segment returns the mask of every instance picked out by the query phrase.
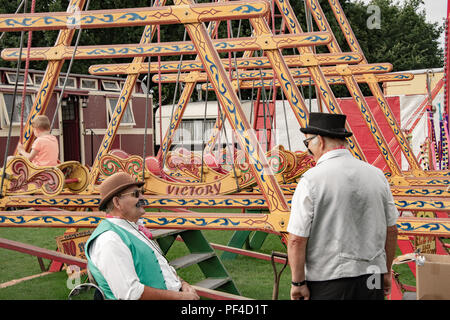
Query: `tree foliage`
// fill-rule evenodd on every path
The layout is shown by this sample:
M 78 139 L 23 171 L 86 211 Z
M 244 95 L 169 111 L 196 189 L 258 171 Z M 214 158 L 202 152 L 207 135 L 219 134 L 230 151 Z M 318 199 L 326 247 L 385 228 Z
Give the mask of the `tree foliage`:
M 403 5 L 396 4 L 393 0 L 375 0 L 371 2 L 381 9 L 381 29 L 369 29 L 365 26 L 363 17 L 367 17 L 367 7 L 359 3 L 351 7 L 348 13 L 351 17 L 351 22 L 355 33 L 369 62 L 389 62 L 393 64 L 395 71 L 443 67 L 443 52 L 439 45 L 439 38 L 444 30 L 443 21 L 441 25 L 437 23 L 427 23 L 425 12 L 419 6 L 424 3 L 423 0 L 406 0 Z
M 443 67 L 443 52 L 439 45 L 439 38 L 443 31 L 443 25 L 428 23 L 425 18 L 425 12 L 419 8 L 424 0 L 406 0 L 402 5 L 393 0 L 372 0 L 371 4 L 380 7 L 381 29 L 368 28 L 367 22 L 371 15 L 367 5 L 360 1 L 340 0 L 341 4 L 346 15 L 369 63 L 386 62 L 393 64 L 395 71 Z M 139 43 L 144 27 L 123 27 L 104 29 L 83 29 L 79 45 L 95 45 Z M 91 0 L 89 6 L 89 10 L 96 10 L 131 7 L 143 7 L 150 6 L 150 0 Z M 230 30 L 224 21 L 219 28 L 219 37 L 224 38 L 230 36 L 249 36 L 251 32 L 250 24 L 246 21 L 232 21 Z M 343 51 L 349 51 L 349 48 L 333 14 L 327 0 L 319 0 L 321 5 L 335 35 Z M 170 41 L 182 41 L 184 37 L 189 40 L 182 25 L 172 25 L 170 26 L 161 26 L 159 40 L 163 42 Z M 42 1 L 36 0 L 36 12 L 47 12 L 66 11 L 69 0 L 60 0 Z M 58 31 L 33 32 L 32 47 L 48 47 L 54 45 Z M 132 59 L 107 59 L 105 60 L 78 60 L 73 65 L 71 72 L 76 73 L 87 73 L 90 65 L 101 63 L 113 63 L 130 62 Z M 304 2 L 299 0 L 290 0 L 291 4 L 304 31 L 309 30 L 306 23 Z M 0 48 L 5 48 L 19 47 L 20 32 L 6 34 L 0 42 Z M 0 13 L 13 13 L 20 1 L 0 0 Z M 168 86 L 164 84 L 163 94 L 165 103 L 172 103 L 172 93 L 175 85 Z M 44 70 L 47 65 L 47 61 L 37 61 L 29 63 L 31 68 Z M 16 67 L 16 62 L 9 62 L 0 59 L 0 67 Z M 160 58 L 164 60 L 180 60 L 178 56 Z M 318 52 L 328 52 L 325 46 L 318 48 Z M 313 31 L 318 31 L 318 27 L 313 23 Z M 182 59 L 194 59 L 194 55 Z M 229 57 L 229 54 L 221 54 L 222 57 Z M 151 57 L 152 61 L 157 61 L 157 57 Z M 26 49 L 26 36 L 25 32 L 24 43 Z M 199 2 L 208 2 L 211 0 L 200 0 Z M 69 64 L 66 62 L 64 72 Z M 29 7 L 32 0 L 28 0 Z M 166 3 L 171 6 L 172 1 Z M 75 43 L 76 36 L 71 45 Z M 157 41 L 156 36 L 153 41 Z
M 80 37 L 79 46 L 92 45 L 139 43 L 144 29 L 144 27 L 121 27 L 119 28 L 91 29 L 83 29 Z M 88 10 L 96 10 L 139 7 L 145 7 L 149 6 L 149 0 L 90 0 Z M 50 47 L 54 45 L 59 31 L 49 30 L 51 31 L 34 31 L 32 34 L 32 47 Z M 69 0 L 54 0 L 48 1 L 36 0 L 36 5 L 35 12 L 66 12 L 69 3 Z M 101 60 L 78 60 L 73 65 L 71 72 L 76 73 L 86 74 L 90 65 L 101 63 L 114 63 L 129 62 L 131 59 L 103 59 Z M 0 43 L 0 48 L 18 48 L 20 45 L 20 32 L 15 32 L 6 34 Z M 0 0 L 0 13 L 14 13 L 20 1 Z M 47 64 L 47 61 L 31 61 L 29 67 L 40 70 L 44 70 Z M 16 62 L 5 61 L 0 59 L 0 66 L 7 67 L 16 67 Z M 27 33 L 25 33 L 23 44 L 25 50 L 27 43 Z M 75 45 L 77 34 L 76 32 L 72 41 L 72 45 Z M 28 0 L 29 7 L 26 12 L 30 12 L 31 0 Z M 68 63 L 66 63 L 64 71 L 67 69 Z

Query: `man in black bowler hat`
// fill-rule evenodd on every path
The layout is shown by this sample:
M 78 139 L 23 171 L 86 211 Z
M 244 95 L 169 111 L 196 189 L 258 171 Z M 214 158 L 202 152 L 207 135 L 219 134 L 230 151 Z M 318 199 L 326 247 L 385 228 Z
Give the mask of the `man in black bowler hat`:
M 289 233 L 288 250 L 292 278 L 291 299 L 318 299 L 337 300 L 360 299 L 382 299 L 391 291 L 391 267 L 395 252 L 397 237 L 396 222 L 398 215 L 388 182 L 381 170 L 367 163 L 354 158 L 348 149 L 346 139 L 353 134 L 345 129 L 346 115 L 319 113 L 310 113 L 308 127 L 299 129 L 306 135 L 304 143 L 317 165 L 310 169 L 301 177 L 292 199 L 290 220 L 287 229 Z

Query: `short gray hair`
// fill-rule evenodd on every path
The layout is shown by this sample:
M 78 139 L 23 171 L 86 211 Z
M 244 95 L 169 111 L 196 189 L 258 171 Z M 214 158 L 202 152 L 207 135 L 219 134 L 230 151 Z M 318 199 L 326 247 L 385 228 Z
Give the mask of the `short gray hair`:
M 114 208 L 113 197 L 112 199 L 108 201 L 108 202 L 105 206 L 104 212 L 105 211 L 106 213 L 110 213 Z
M 347 145 L 347 141 L 346 138 L 339 138 L 333 137 L 321 136 L 327 141 L 327 145 L 330 147 L 337 147 L 342 145 L 346 146 Z

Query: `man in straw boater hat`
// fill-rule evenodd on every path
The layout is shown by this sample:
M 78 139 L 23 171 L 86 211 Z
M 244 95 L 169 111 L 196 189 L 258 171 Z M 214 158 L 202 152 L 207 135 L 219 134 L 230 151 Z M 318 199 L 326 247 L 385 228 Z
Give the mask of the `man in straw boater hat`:
M 169 299 L 190 300 L 199 298 L 194 288 L 180 278 L 164 256 L 157 243 L 151 239 L 151 235 L 139 220 L 145 212 L 143 206 L 144 202 L 142 188 L 145 182 L 138 182 L 126 172 L 119 172 L 107 178 L 99 187 L 101 199 L 98 209 L 106 211 L 107 217 L 97 227 L 86 243 L 86 255 L 88 259 L 88 268 L 107 299 Z
M 346 115 L 322 113 L 310 113 L 308 127 L 299 129 L 307 136 L 303 142 L 317 164 L 301 177 L 292 199 L 290 219 L 287 230 L 289 232 L 288 253 L 292 276 L 291 299 L 326 299 L 330 300 L 345 299 L 383 299 L 391 290 L 391 267 L 395 252 L 397 237 L 396 221 L 398 214 L 388 182 L 381 170 L 367 163 L 354 158 L 346 146 L 346 138 L 353 134 L 345 129 Z

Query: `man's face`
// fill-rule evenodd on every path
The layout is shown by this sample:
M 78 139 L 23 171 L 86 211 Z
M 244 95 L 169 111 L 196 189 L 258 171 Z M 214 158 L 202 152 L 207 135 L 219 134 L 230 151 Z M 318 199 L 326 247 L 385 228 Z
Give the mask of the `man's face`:
M 322 154 L 321 144 L 322 138 L 318 135 L 306 134 L 304 142 L 307 147 L 308 152 L 312 155 L 316 163 Z
M 141 189 L 136 186 L 131 186 L 125 190 L 120 193 L 117 197 L 117 202 L 115 203 L 116 207 L 120 210 L 122 218 L 135 222 L 145 213 L 145 211 L 140 202 L 142 202 L 144 199 L 142 195 Z

